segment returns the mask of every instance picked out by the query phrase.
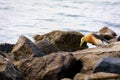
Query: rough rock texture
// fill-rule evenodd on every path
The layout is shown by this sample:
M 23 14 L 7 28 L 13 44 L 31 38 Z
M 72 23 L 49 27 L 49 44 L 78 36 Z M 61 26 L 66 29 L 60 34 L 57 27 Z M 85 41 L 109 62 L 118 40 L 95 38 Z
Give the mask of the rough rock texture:
M 23 80 L 22 77 L 22 75 L 20 71 L 11 63 L 8 59 L 3 57 L 3 56 L 0 55 L 0 80 Z
M 90 75 L 79 73 L 74 77 L 74 80 L 118 80 L 120 77 L 120 75 L 118 74 L 109 73 L 99 72 L 100 73 L 90 74 Z
M 82 73 L 87 73 L 88 74 L 93 73 L 93 68 L 96 64 L 97 62 L 98 64 L 99 60 L 105 57 L 109 57 L 120 58 L 120 47 L 119 49 L 120 45 L 120 42 L 114 42 L 116 43 L 111 43 L 111 44 L 100 47 L 86 49 L 79 51 L 74 52 L 73 54 L 76 58 L 76 59 L 81 61 L 83 64 Z
M 12 44 L 7 43 L 4 43 L 0 44 L 0 51 L 7 53 L 11 52 L 11 50 L 12 50 L 14 45 Z
M 108 57 L 101 59 L 95 66 L 93 69 L 93 71 L 94 73 L 99 72 L 104 72 L 113 73 L 120 74 L 120 58 L 115 58 Z
M 12 51 L 10 52 L 14 54 L 15 58 L 15 60 L 24 59 L 25 59 L 31 56 L 35 55 L 39 56 L 43 56 L 44 54 L 42 51 L 41 53 L 39 49 L 38 51 L 38 49 L 35 45 L 35 44 L 31 42 L 33 41 L 31 41 L 27 38 L 23 36 L 20 36 L 19 39 L 15 45 Z
M 78 72 L 79 72 L 81 68 L 81 64 L 79 62 L 80 67 L 79 65 L 79 70 L 77 70 L 73 67 L 77 64 L 74 63 L 76 63 L 76 59 L 72 56 L 72 54 L 65 52 L 61 53 L 61 52 L 57 53 L 54 53 L 46 56 L 40 57 L 35 57 L 28 59 L 24 60 L 20 63 L 19 68 L 23 73 L 25 77 L 25 80 L 34 80 L 32 79 L 37 80 L 60 80 L 61 78 L 68 77 L 75 77 L 73 76 Z M 72 72 L 75 71 L 78 71 L 74 73 Z M 74 70 L 72 71 L 70 70 Z
M 81 33 L 73 31 L 55 31 L 42 35 L 37 35 L 33 38 L 37 41 L 34 43 L 25 37 L 21 35 L 18 41 L 14 46 L 12 50 L 12 45 L 9 46 L 9 44 L 4 45 L 0 45 L 0 80 L 119 80 L 120 78 L 119 71 L 120 73 L 119 66 L 116 65 L 120 65 L 119 61 L 120 57 L 120 42 L 115 42 L 120 40 L 116 36 L 115 38 L 116 34 L 115 33 L 108 29 L 104 28 L 103 32 L 102 30 L 103 35 L 107 35 L 106 39 L 110 39 L 112 38 L 114 40 L 111 40 L 112 43 L 102 46 L 87 49 L 81 50 L 80 45 L 79 47 L 81 37 L 84 37 Z M 104 65 L 105 68 L 105 65 L 106 65 L 109 70 L 103 68 Z M 83 48 L 87 47 L 85 43 Z M 111 59 L 105 59 L 109 57 Z M 110 66 L 107 66 L 109 62 Z M 101 70 L 101 65 L 103 64 L 102 68 Z M 4 54 L 6 52 L 9 54 Z M 108 73 L 103 73 L 105 72 L 110 72 Z M 64 51 L 68 51 L 69 52 L 64 52 Z M 72 51 L 76 51 L 77 52 L 72 52 Z M 7 49 L 11 48 L 10 49 L 10 50 Z M 110 33 L 109 35 L 107 34 Z
M 0 55 L 4 57 L 6 57 L 6 55 L 2 52 L 0 50 Z
M 80 49 L 80 43 L 81 37 L 82 37 L 84 36 L 80 33 L 75 31 L 55 31 L 42 35 L 35 35 L 34 38 L 36 42 L 41 40 L 45 40 L 49 41 L 60 49 L 60 50 L 65 51 L 75 51 Z M 87 47 L 86 43 L 85 43 L 82 48 L 87 48 Z
M 35 44 L 40 51 L 41 51 L 46 55 L 51 53 L 60 51 L 56 46 L 52 44 L 48 41 L 37 41 Z
M 116 37 L 118 35 L 116 33 L 107 27 L 103 27 L 103 28 L 99 30 L 100 35 L 104 37 L 104 38 L 108 40 Z
M 9 53 L 4 56 L 11 61 L 11 62 L 16 61 L 15 58 L 14 54 L 13 53 Z

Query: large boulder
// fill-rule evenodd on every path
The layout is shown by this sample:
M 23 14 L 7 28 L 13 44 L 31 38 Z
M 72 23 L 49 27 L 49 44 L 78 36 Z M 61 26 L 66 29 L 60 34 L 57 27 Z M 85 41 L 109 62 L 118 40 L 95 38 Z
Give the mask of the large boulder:
M 107 27 L 103 27 L 103 28 L 99 30 L 100 35 L 104 37 L 105 39 L 109 40 L 116 37 L 117 35 L 114 31 Z
M 39 50 L 32 41 L 27 38 L 24 36 L 20 36 L 17 42 L 13 48 L 11 52 L 12 54 L 13 52 L 15 60 L 24 59 L 25 59 L 32 56 L 42 56 L 45 54 Z
M 55 45 L 46 40 L 42 41 L 38 41 L 35 43 L 36 47 L 46 55 L 50 54 L 51 53 L 60 51 Z
M 0 55 L 0 80 L 24 80 L 22 79 L 22 75 L 21 72 L 11 63 L 13 62 L 11 62 L 6 58 Z
M 100 72 L 98 73 L 90 74 L 86 74 L 78 73 L 74 78 L 74 80 L 116 80 L 120 78 L 120 75 L 119 74 L 109 73 Z
M 50 42 L 60 49 L 62 51 L 75 51 L 81 49 L 80 47 L 80 43 L 81 37 L 82 37 L 84 36 L 80 33 L 75 31 L 61 31 L 57 30 L 59 31 L 53 31 L 49 33 L 47 33 L 43 35 L 35 35 L 34 38 L 36 42 L 42 40 L 46 40 Z M 85 43 L 82 48 L 87 48 L 87 47 L 86 43 Z
M 98 72 L 102 72 L 113 73 L 120 74 L 120 58 L 115 58 L 108 57 L 101 59 L 95 66 L 93 69 L 94 74 L 95 73 Z
M 33 57 L 25 60 L 21 60 L 21 61 L 18 67 L 19 67 L 19 68 L 23 73 L 26 80 L 34 80 L 32 79 L 37 80 L 59 80 L 65 77 L 71 77 L 73 78 L 76 73 L 79 72 L 80 72 L 80 70 L 82 66 L 83 65 L 79 63 L 79 65 L 77 65 L 78 63 L 71 53 L 65 52 L 57 52 L 59 53 L 55 53 L 41 57 Z M 79 68 L 79 70 L 76 69 L 75 66 L 78 66 Z M 75 72 L 76 71 L 78 72 Z
M 120 58 L 120 47 L 119 49 L 120 45 L 120 42 L 116 42 L 114 43 L 110 43 L 112 44 L 101 46 L 103 47 L 98 47 L 86 49 L 79 51 L 73 52 L 74 57 L 76 57 L 76 59 L 81 61 L 83 63 L 83 67 L 81 71 L 83 73 L 88 73 L 86 74 L 90 73 L 88 74 L 93 73 L 93 69 L 96 64 L 103 58 L 107 57 Z

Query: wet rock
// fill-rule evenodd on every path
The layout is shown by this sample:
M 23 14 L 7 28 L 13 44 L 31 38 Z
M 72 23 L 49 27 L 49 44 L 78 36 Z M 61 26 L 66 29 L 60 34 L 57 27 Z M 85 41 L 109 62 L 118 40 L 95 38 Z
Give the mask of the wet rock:
M 103 27 L 103 28 L 99 30 L 100 35 L 104 37 L 104 38 L 108 40 L 116 37 L 118 35 L 116 33 L 109 28 L 107 27 Z
M 12 50 L 14 45 L 12 44 L 7 43 L 4 43 L 0 44 L 0 51 L 5 52 L 3 53 L 8 53 L 12 51 L 10 50 Z
M 20 36 L 12 51 L 10 52 L 14 54 L 15 60 L 24 59 L 29 58 L 27 57 L 36 56 L 34 55 L 39 56 L 43 56 L 44 55 L 42 51 L 41 53 L 39 49 L 38 51 L 38 49 L 32 41 L 31 41 L 27 38 L 23 36 Z
M 48 41 L 37 41 L 35 44 L 40 51 L 41 51 L 46 55 L 51 53 L 61 51 L 53 44 L 52 44 Z
M 120 74 L 120 59 L 118 58 L 114 58 L 109 57 L 101 59 L 98 63 L 97 63 L 93 69 L 93 71 L 94 73 L 99 72 L 104 72 L 113 73 Z
M 80 43 L 81 37 L 82 37 L 84 36 L 80 33 L 75 31 L 61 31 L 57 30 L 59 31 L 55 31 L 48 33 L 47 33 L 43 35 L 38 35 L 34 36 L 34 38 L 36 42 L 41 40 L 45 40 L 49 41 L 60 49 L 60 50 L 65 51 L 75 51 L 81 49 L 80 47 Z M 86 43 L 85 43 L 82 48 L 87 48 L 87 47 Z
M 74 74 L 72 71 L 76 70 L 71 67 L 75 67 L 73 66 L 77 64 L 74 63 L 76 63 L 76 59 L 71 55 L 73 54 L 66 52 L 62 52 L 64 53 L 58 52 L 60 53 L 55 53 L 41 57 L 34 57 L 24 60 L 22 60 L 19 66 L 19 68 L 24 74 L 26 80 L 34 80 L 32 79 L 37 80 L 59 80 L 65 77 L 75 77 L 73 76 L 77 73 Z M 78 64 L 79 68 L 78 72 L 79 70 L 80 72 L 80 68 L 81 68 Z M 72 73 L 68 72 L 71 70 Z M 82 66 L 81 63 L 80 65 Z
M 120 75 L 118 74 L 109 73 L 99 72 L 100 73 L 90 74 L 87 75 L 87 74 L 78 73 L 74 78 L 74 80 L 116 80 L 120 79 Z
M 98 47 L 86 49 L 79 51 L 73 52 L 73 54 L 76 59 L 81 61 L 83 65 L 81 72 L 87 74 L 93 73 L 93 69 L 94 67 L 99 61 L 100 60 L 103 58 L 107 57 L 120 58 L 120 47 L 119 49 L 120 45 L 120 42 L 115 42 L 108 45 L 105 45 L 101 47 Z
M 23 80 L 21 72 L 6 58 L 4 58 L 4 57 L 0 55 L 0 80 Z

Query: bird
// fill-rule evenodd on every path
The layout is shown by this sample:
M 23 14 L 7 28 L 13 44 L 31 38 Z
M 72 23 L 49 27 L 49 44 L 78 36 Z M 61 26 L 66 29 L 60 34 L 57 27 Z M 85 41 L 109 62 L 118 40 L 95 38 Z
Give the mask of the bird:
M 80 46 L 81 48 L 84 42 L 90 43 L 97 46 L 101 46 L 105 43 L 103 42 L 108 43 L 110 42 L 103 37 L 95 33 L 90 33 L 86 35 L 81 38 Z

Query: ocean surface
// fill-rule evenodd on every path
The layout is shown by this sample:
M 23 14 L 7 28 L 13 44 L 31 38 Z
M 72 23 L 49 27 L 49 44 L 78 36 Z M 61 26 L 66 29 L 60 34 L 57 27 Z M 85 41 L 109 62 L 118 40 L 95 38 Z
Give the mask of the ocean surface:
M 70 30 L 74 30 L 82 33 L 85 34 L 97 31 L 102 28 L 102 27 L 107 26 L 113 30 L 119 35 L 120 35 L 120 0 L 0 0 L 0 43 L 5 43 L 3 42 L 12 43 L 16 43 L 17 39 L 22 35 L 26 36 L 32 40 L 32 36 L 36 34 L 42 34 L 50 32 L 54 30 L 66 30 L 64 31 Z

